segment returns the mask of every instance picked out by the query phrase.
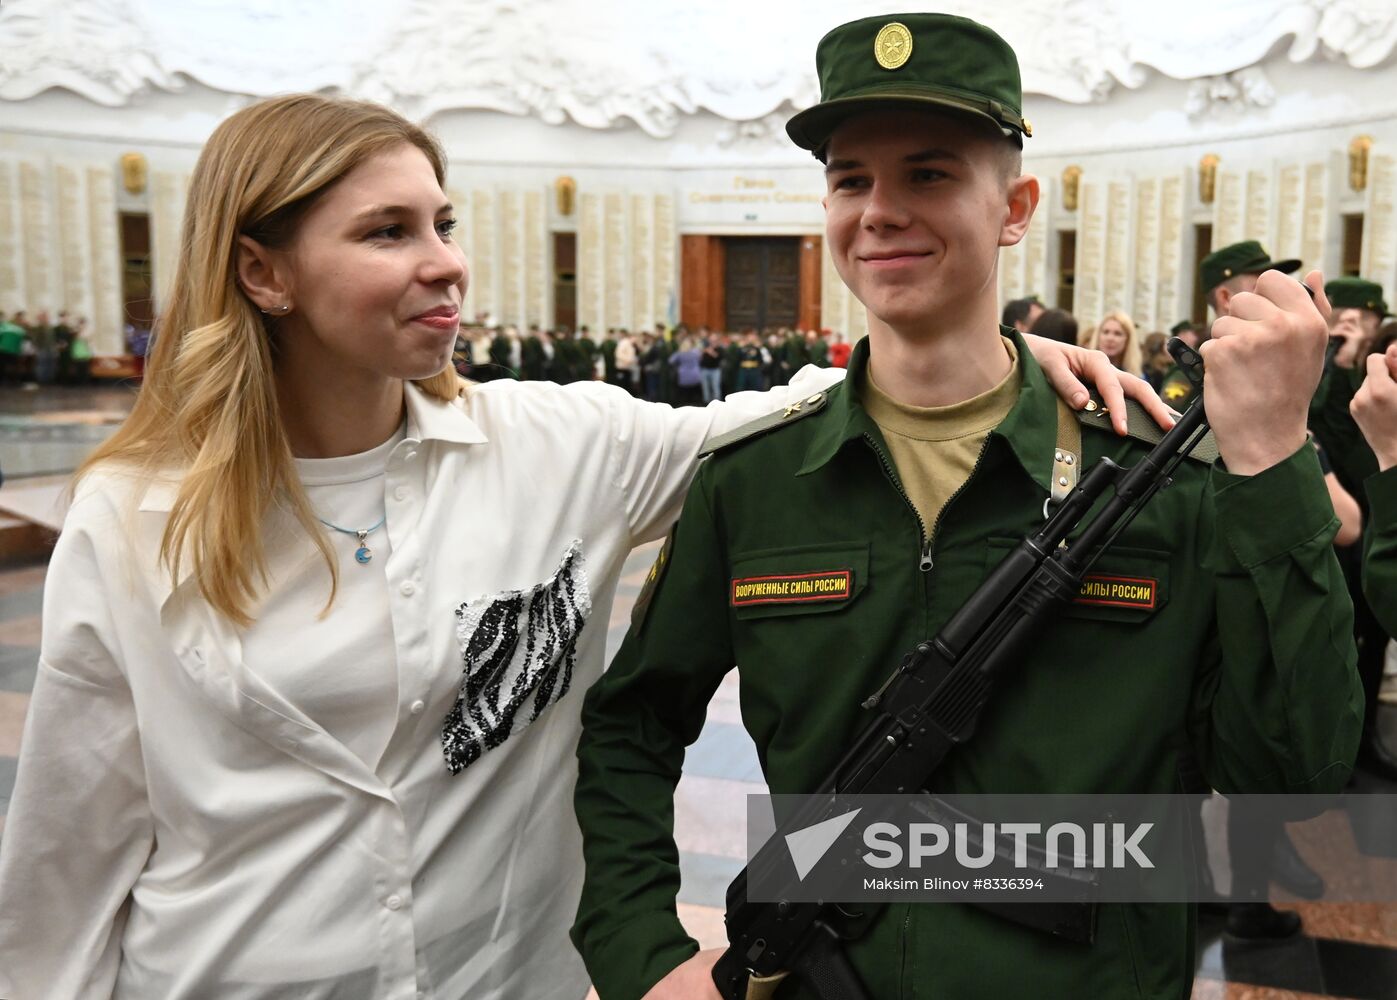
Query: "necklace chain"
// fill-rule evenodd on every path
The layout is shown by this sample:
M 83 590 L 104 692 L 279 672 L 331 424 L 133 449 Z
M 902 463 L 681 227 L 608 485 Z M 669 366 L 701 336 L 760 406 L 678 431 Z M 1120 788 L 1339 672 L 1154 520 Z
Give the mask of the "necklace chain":
M 372 550 L 367 547 L 366 540 L 368 535 L 386 523 L 386 513 L 378 523 L 369 528 L 361 529 L 347 529 L 332 523 L 322 518 L 317 517 L 318 522 L 338 532 L 356 536 L 359 546 L 355 553 L 356 560 L 361 564 L 366 564 L 372 559 Z

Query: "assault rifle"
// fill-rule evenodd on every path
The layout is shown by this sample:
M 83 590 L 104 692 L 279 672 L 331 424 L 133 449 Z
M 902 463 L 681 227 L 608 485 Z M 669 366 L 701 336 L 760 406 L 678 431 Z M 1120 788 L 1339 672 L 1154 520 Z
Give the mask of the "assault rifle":
M 1032 640 L 1060 607 L 1077 596 L 1085 575 L 1209 432 L 1201 392 L 1175 426 L 1135 465 L 1125 469 L 1107 457 L 1097 462 L 1046 519 L 1045 523 L 1007 555 L 937 634 L 908 652 L 884 686 L 863 704 L 877 713 L 805 807 L 786 819 L 728 888 L 726 920 L 729 946 L 713 968 L 713 979 L 725 1000 L 747 1000 L 750 980 L 772 980 L 788 972 L 804 980 L 821 1000 L 867 1000 L 868 994 L 844 954 L 843 943 L 871 919 L 871 913 L 830 902 L 749 902 L 747 886 L 750 871 L 781 872 L 790 866 L 783 835 L 839 815 L 836 795 L 919 794 L 948 753 L 971 738 L 997 682 L 1026 658 Z M 1044 911 L 1047 905 L 985 904 L 987 909 L 1071 939 L 1089 941 L 1092 930 L 1089 903 L 1070 903 Z M 1202 358 L 1175 337 L 1168 349 L 1191 380 L 1202 388 Z M 1090 512 L 1110 490 L 1111 496 L 1094 515 Z

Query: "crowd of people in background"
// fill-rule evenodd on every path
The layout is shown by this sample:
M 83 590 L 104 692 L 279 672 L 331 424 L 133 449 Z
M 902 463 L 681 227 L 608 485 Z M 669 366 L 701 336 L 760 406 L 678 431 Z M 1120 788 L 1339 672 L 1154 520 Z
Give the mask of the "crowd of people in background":
M 846 367 L 851 348 L 845 335 L 828 331 L 806 331 L 784 328 L 730 332 L 659 323 L 651 330 L 610 329 L 599 340 L 583 325 L 575 333 L 567 329 L 543 330 L 535 326 L 522 334 L 517 327 L 463 326 L 457 345 L 456 364 L 459 373 L 478 382 L 502 378 L 551 381 L 563 384 L 588 380 L 603 380 L 647 400 L 682 405 L 703 405 L 737 391 L 760 390 L 787 384 L 793 374 L 809 363 L 821 367 Z
M 31 317 L 24 309 L 8 315 L 0 311 L 0 386 L 36 390 L 41 386 L 56 384 L 86 384 L 91 376 L 92 348 L 86 333 L 86 317 L 72 316 L 67 310 L 59 311 L 54 319 L 47 310 L 39 310 Z
M 462 327 L 456 353 L 457 370 L 477 382 L 505 378 L 566 383 L 598 379 L 620 386 L 640 398 L 679 405 L 703 405 L 738 391 L 761 390 L 784 384 L 803 366 L 846 367 L 851 345 L 843 332 L 785 328 L 724 331 L 660 323 L 647 330 L 610 329 L 599 339 L 588 328 L 545 330 L 533 325 L 524 333 L 517 327 L 479 324 Z M 1002 312 L 1003 326 L 1053 340 L 1101 350 L 1118 369 L 1144 379 L 1174 407 L 1183 408 L 1193 393 L 1167 349 L 1168 340 L 1177 336 L 1195 350 L 1208 338 L 1208 324 L 1181 319 L 1168 330 L 1142 332 L 1128 312 L 1113 309 L 1093 324 L 1083 324 L 1068 310 L 1045 307 L 1035 296 L 1008 301 Z M 1397 319 L 1390 319 L 1379 329 L 1360 334 L 1356 322 L 1339 323 L 1336 312 L 1335 342 L 1344 341 L 1339 365 L 1362 368 L 1362 357 L 1384 351 L 1397 337 Z
M 1122 310 L 1109 311 L 1096 325 L 1081 326 L 1075 316 L 1063 309 L 1045 308 L 1036 297 L 1027 297 L 1008 302 L 1003 309 L 1002 321 L 1005 326 L 1049 339 L 1100 350 L 1108 356 L 1116 368 L 1145 379 L 1169 401 L 1165 388 L 1169 376 L 1177 370 L 1166 344 L 1173 337 L 1178 337 L 1194 350 L 1208 338 L 1208 325 L 1187 320 L 1178 321 L 1167 331 L 1140 332 L 1131 315 Z M 1362 310 L 1336 310 L 1334 317 L 1334 344 L 1340 368 L 1361 368 L 1363 357 L 1382 352 L 1397 339 L 1397 317 L 1367 329 L 1357 315 Z

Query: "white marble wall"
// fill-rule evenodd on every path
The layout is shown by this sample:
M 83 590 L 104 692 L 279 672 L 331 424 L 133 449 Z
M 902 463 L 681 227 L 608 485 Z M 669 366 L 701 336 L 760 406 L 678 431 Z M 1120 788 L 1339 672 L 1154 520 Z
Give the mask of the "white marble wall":
M 20 215 L 18 173 L 18 163 L 0 159 L 0 310 L 7 313 L 26 306 L 24 278 L 21 250 L 23 242 L 19 224 Z
M 843 282 L 834 266 L 828 241 L 823 241 L 821 287 L 821 328 L 846 333 L 851 343 L 867 334 L 867 315 L 864 307 Z
M 657 321 L 676 322 L 679 280 L 674 196 L 670 193 L 583 189 L 579 192 L 578 237 L 578 326 L 587 326 L 595 337 L 611 328 L 650 329 Z
M 163 310 L 169 299 L 178 268 L 182 232 L 190 176 L 186 174 L 168 171 L 154 171 L 150 180 L 150 215 L 151 249 L 155 308 L 157 315 Z
M 1397 140 L 1379 136 L 1371 158 L 1367 191 L 1349 190 L 1345 148 L 1336 142 L 1325 155 L 1303 148 L 1291 156 L 1229 156 L 1219 170 L 1217 197 L 1211 206 L 1199 202 L 1196 166 L 1174 156 L 1158 169 L 1124 169 L 1086 157 L 1078 211 L 1066 213 L 1055 185 L 1046 178 L 1039 210 L 1023 242 L 1001 252 L 1000 290 L 1003 300 L 1033 293 L 1054 305 L 1059 230 L 1077 229 L 1077 289 L 1074 309 L 1085 326 L 1115 307 L 1132 312 L 1142 330 L 1165 329 L 1188 312 L 1193 285 L 1193 227 L 1202 221 L 1214 224 L 1214 245 L 1242 238 L 1259 238 L 1276 257 L 1294 256 L 1333 275 L 1340 264 L 1341 214 L 1365 212 L 1363 271 L 1397 296 Z M 94 346 L 101 354 L 121 351 L 121 297 L 117 210 L 146 211 L 150 214 L 156 306 L 166 302 L 177 262 L 190 168 L 189 159 L 152 157 L 149 191 L 134 197 L 120 189 L 116 157 L 18 153 L 0 134 L 0 309 L 66 308 L 90 317 Z M 710 216 L 696 231 L 687 202 L 697 182 L 688 172 L 637 171 L 619 174 L 612 185 L 597 171 L 575 170 L 579 186 L 576 214 L 565 221 L 578 230 L 578 322 L 594 329 L 647 326 L 677 313 L 679 232 L 746 232 L 740 217 L 729 226 Z M 501 184 L 499 171 L 467 167 L 450 192 L 460 223 L 457 236 L 468 257 L 472 276 L 463 314 L 521 326 L 553 324 L 552 233 L 562 226 L 551 214 L 553 170 L 519 172 L 518 180 Z M 822 325 L 857 336 L 865 330 L 865 312 L 840 281 L 825 251 L 822 275 Z M 780 204 L 806 221 L 784 221 L 771 232 L 811 232 L 823 228 L 818 200 Z M 791 191 L 809 181 L 807 166 L 791 177 Z M 751 205 L 736 205 L 732 213 L 751 212 Z
M 0 157 L 0 311 L 27 310 L 31 319 L 40 309 L 55 314 L 62 309 L 89 318 L 88 333 L 96 353 L 119 353 L 122 347 L 120 269 L 115 195 L 116 173 L 109 167 L 44 157 Z
M 1387 153 L 1370 156 L 1365 214 L 1365 235 L 1362 271 L 1364 275 L 1384 285 L 1389 306 L 1397 299 L 1397 155 Z
M 1349 190 L 1346 155 L 1337 151 L 1320 158 L 1263 160 L 1219 167 L 1213 203 L 1200 201 L 1196 168 L 1160 174 L 1088 170 L 1082 178 L 1078 212 L 1054 224 L 1077 229 L 1075 312 L 1085 327 L 1095 324 L 1108 311 L 1124 308 L 1142 331 L 1166 329 L 1188 313 L 1196 276 L 1193 272 L 1194 225 L 1211 222 L 1213 248 L 1246 239 L 1258 239 L 1274 258 L 1296 257 L 1302 260 L 1302 272 L 1317 267 L 1332 277 L 1341 268 L 1341 215 L 1362 211 L 1365 217 L 1361 273 L 1397 292 L 1397 151 L 1377 145 L 1371 156 L 1367 189 L 1361 194 Z M 1004 297 L 1027 287 L 1017 276 L 1019 254 L 1004 252 L 1010 271 L 1000 277 Z

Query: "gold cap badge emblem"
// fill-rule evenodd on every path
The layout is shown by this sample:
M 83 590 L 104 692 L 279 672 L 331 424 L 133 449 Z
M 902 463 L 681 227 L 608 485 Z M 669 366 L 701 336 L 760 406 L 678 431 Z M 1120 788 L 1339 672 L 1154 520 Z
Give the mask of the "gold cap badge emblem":
M 885 69 L 892 70 L 897 69 L 906 63 L 910 57 L 913 45 L 912 35 L 906 26 L 898 22 L 891 22 L 883 27 L 876 36 L 874 46 L 874 54 L 879 65 Z
M 1032 137 L 1033 133 L 1031 124 L 1029 120 L 1025 118 L 1021 118 L 1021 123 L 1024 134 L 1028 137 Z

